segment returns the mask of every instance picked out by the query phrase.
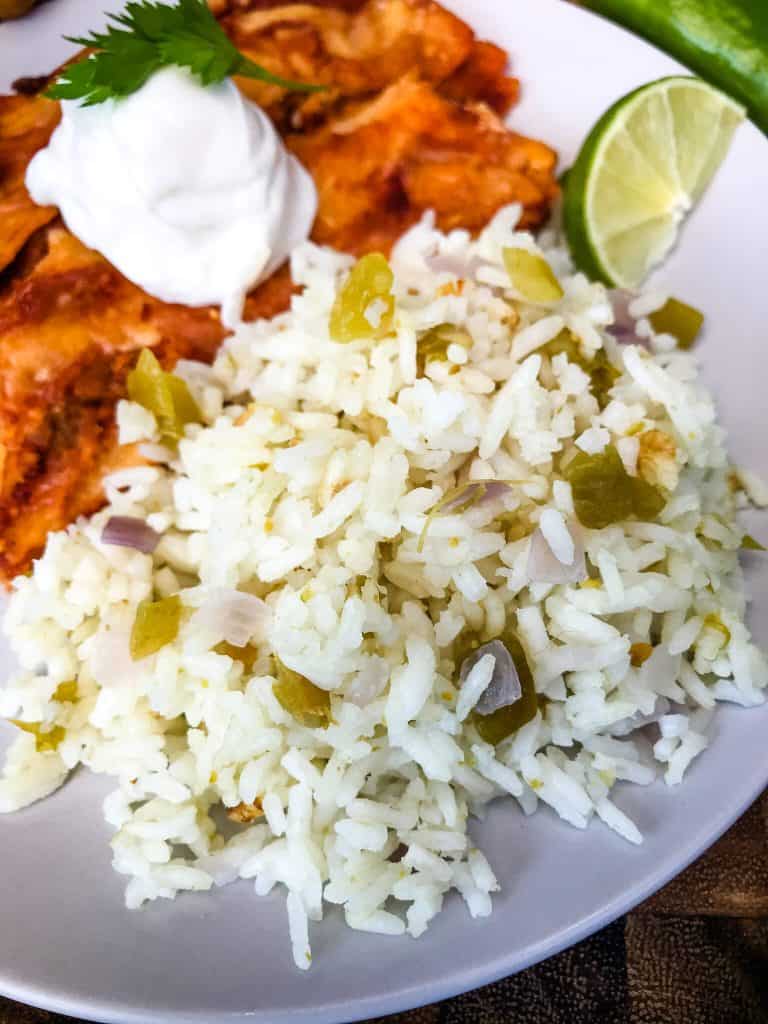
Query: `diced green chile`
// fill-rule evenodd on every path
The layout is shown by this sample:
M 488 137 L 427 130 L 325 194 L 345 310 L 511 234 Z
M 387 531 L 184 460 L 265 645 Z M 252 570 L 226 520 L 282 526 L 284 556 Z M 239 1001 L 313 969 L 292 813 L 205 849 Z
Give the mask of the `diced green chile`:
M 455 325 L 448 323 L 441 323 L 431 328 L 419 337 L 417 343 L 417 362 L 419 374 L 423 375 L 426 365 L 433 361 L 445 361 L 447 357 L 447 350 L 451 344 L 457 344 L 468 350 L 472 344 L 472 338 L 468 333 Z
M 492 639 L 499 639 L 508 650 L 517 671 L 521 687 L 521 696 L 515 703 L 497 710 L 488 715 L 481 715 L 476 711 L 472 713 L 471 719 L 482 739 L 495 746 L 516 732 L 535 717 L 538 709 L 538 699 L 531 670 L 524 650 L 513 627 L 509 624 L 498 637 L 484 637 L 465 631 L 454 641 L 454 662 L 457 674 L 464 659 L 480 646 Z
M 174 445 L 183 435 L 184 426 L 191 422 L 200 422 L 202 418 L 200 410 L 191 394 L 185 381 L 175 375 L 163 371 L 157 359 L 150 349 L 144 348 L 141 353 L 134 369 L 128 376 L 127 383 L 128 396 L 133 401 L 141 405 L 153 414 L 157 422 L 163 441 Z
M 53 700 L 59 702 L 75 702 L 78 698 L 78 684 L 76 679 L 61 682 L 57 687 L 52 697 Z
M 345 343 L 360 339 L 381 338 L 391 332 L 394 314 L 394 299 L 391 290 L 394 279 L 391 269 L 385 257 L 380 253 L 371 253 L 364 256 L 354 265 L 336 297 L 329 320 L 329 333 L 334 342 Z M 377 317 L 373 314 L 372 305 L 378 301 L 384 304 Z
M 536 304 L 550 304 L 559 301 L 564 295 L 563 289 L 548 262 L 541 256 L 526 249 L 515 247 L 503 247 L 502 254 L 504 264 L 513 286 L 523 300 Z
M 610 362 L 605 349 L 601 348 L 595 354 L 589 364 L 588 372 L 590 379 L 591 390 L 601 410 L 605 408 L 609 401 L 609 392 L 620 375 L 620 371 Z
M 604 348 L 599 349 L 590 360 L 585 357 L 577 338 L 568 329 L 564 329 L 553 339 L 541 347 L 540 351 L 551 359 L 560 354 L 565 354 L 568 360 L 581 368 L 590 377 L 590 388 L 597 401 L 600 408 L 604 409 L 608 403 L 610 390 L 620 375 L 620 371 L 611 363 Z
M 330 722 L 330 693 L 312 683 L 309 679 L 287 667 L 275 655 L 276 674 L 277 680 L 273 687 L 273 693 L 283 708 L 303 725 L 312 728 L 322 727 Z
M 749 534 L 744 534 L 741 543 L 741 549 L 763 552 L 767 550 L 765 546 Z
M 589 528 L 600 529 L 634 516 L 643 521 L 653 521 L 665 506 L 665 498 L 661 491 L 641 478 L 629 476 L 615 446 L 608 446 L 600 453 L 594 454 L 578 453 L 564 471 L 564 476 L 571 486 L 575 513 L 580 523 Z
M 667 333 L 677 338 L 679 347 L 686 350 L 692 347 L 700 332 L 704 322 L 704 315 L 694 307 L 674 298 L 670 298 L 663 307 L 648 316 L 655 333 Z
M 9 722 L 22 731 L 29 733 L 35 737 L 35 748 L 38 753 L 42 753 L 56 751 L 66 735 L 65 729 L 59 725 L 54 725 L 49 729 L 43 730 L 42 723 L 30 723 L 10 718 Z
M 182 609 L 181 599 L 177 594 L 157 601 L 145 600 L 138 605 L 130 639 L 130 653 L 133 660 L 140 660 L 156 652 L 168 644 L 173 642 L 178 634 Z

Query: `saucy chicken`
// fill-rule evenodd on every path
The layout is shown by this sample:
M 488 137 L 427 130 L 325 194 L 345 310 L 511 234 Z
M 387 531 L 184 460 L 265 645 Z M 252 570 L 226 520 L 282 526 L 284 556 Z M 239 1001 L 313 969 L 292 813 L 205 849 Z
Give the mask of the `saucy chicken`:
M 502 121 L 518 95 L 518 82 L 506 75 L 507 55 L 496 46 L 476 40 L 469 26 L 430 0 L 378 0 L 274 6 L 255 0 L 215 0 L 210 6 L 241 51 L 284 77 L 322 83 L 325 90 L 307 95 L 249 79 L 237 84 L 271 116 L 287 146 L 311 172 L 320 198 L 312 239 L 358 255 L 373 251 L 388 252 L 395 240 L 427 210 L 434 210 L 439 227 L 479 230 L 501 205 L 520 202 L 523 226 L 534 228 L 544 220 L 557 193 L 554 152 L 546 145 L 511 132 Z M 97 509 L 103 500 L 101 480 L 106 472 L 142 456 L 118 445 L 113 410 L 140 349 L 151 346 L 162 366 L 169 369 L 180 357 L 210 361 L 226 334 L 216 309 L 167 304 L 146 294 L 68 232 L 54 207 L 35 206 L 23 184 L 28 161 L 47 142 L 59 119 L 59 104 L 37 93 L 0 97 L 0 576 L 7 582 L 25 570 L 44 547 L 47 533 Z M 252 292 L 246 303 L 246 318 L 269 317 L 286 308 L 294 287 L 286 266 Z

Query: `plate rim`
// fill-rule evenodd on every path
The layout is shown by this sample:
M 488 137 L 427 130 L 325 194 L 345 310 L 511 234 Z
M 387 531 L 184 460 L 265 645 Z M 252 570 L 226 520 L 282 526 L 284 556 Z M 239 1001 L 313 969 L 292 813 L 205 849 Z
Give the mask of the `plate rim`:
M 328 1001 L 308 1012 L 291 1006 L 280 1009 L 218 1012 L 164 1009 L 155 1011 L 135 1005 L 84 996 L 71 997 L 56 987 L 22 981 L 4 974 L 4 965 L 0 962 L 0 995 L 31 1006 L 103 1024 L 157 1024 L 161 1018 L 164 1024 L 233 1024 L 248 1021 L 300 1024 L 310 1020 L 315 1024 L 346 1024 L 429 1005 L 481 987 L 522 971 L 567 949 L 609 925 L 651 896 L 679 874 L 704 853 L 736 822 L 768 786 L 768 761 L 762 773 L 744 785 L 735 801 L 699 825 L 684 846 L 668 853 L 656 870 L 646 875 L 625 892 L 551 936 L 540 940 L 524 950 L 504 953 L 480 967 L 464 967 L 435 980 L 430 980 L 389 993 L 364 996 L 353 1003 L 343 999 Z M 539 16 L 547 17 L 544 9 L 566 8 L 575 17 L 592 19 L 672 61 L 686 73 L 693 73 L 653 44 L 594 11 L 560 0 L 515 0 L 528 6 Z M 744 128 L 768 140 L 750 120 Z M 447 7 L 463 6 L 462 0 L 440 0 Z M 738 709 L 738 714 L 749 713 L 749 709 Z
M 269 1013 L 269 1022 L 300 1024 L 305 1021 L 315 1024 L 350 1024 L 425 1006 L 474 990 L 518 973 L 569 948 L 606 927 L 648 898 L 683 871 L 716 842 L 743 814 L 768 786 L 768 765 L 764 777 L 721 815 L 714 830 L 703 826 L 693 837 L 681 856 L 670 856 L 659 870 L 629 892 L 563 930 L 553 939 L 545 939 L 527 949 L 524 955 L 507 954 L 483 968 L 468 968 L 444 979 L 402 989 L 393 994 L 375 995 L 358 1000 L 350 1014 L 351 1003 L 343 1000 L 326 1003 L 307 1014 L 289 1007 Z M 160 1018 L 153 1012 L 86 998 L 73 999 L 37 985 L 9 982 L 3 976 L 0 964 L 0 995 L 30 1006 L 75 1017 L 101 1024 L 159 1024 Z M 262 1019 L 262 1010 L 253 1010 L 212 1015 L 207 1011 L 191 1014 L 186 1011 L 161 1010 L 163 1024 L 234 1024 Z M 746 714 L 752 709 L 738 709 Z

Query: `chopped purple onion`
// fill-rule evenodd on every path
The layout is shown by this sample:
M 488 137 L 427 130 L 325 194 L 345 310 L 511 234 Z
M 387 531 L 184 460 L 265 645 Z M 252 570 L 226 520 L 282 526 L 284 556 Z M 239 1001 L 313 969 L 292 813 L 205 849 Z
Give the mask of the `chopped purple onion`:
M 485 490 L 479 501 L 480 506 L 503 497 L 512 490 L 511 485 L 504 481 L 493 480 L 479 482 L 485 486 Z
M 531 537 L 526 571 L 529 579 L 534 583 L 563 584 L 579 583 L 588 577 L 584 548 L 580 533 L 573 524 L 569 524 L 568 529 L 574 544 L 574 557 L 571 565 L 566 565 L 555 556 L 540 528 L 536 529 Z
M 632 344 L 649 348 L 648 339 L 640 336 L 637 332 L 636 319 L 629 313 L 629 306 L 637 296 L 634 292 L 624 289 L 614 289 L 609 292 L 611 303 L 614 313 L 614 322 L 605 329 L 619 344 Z
M 389 666 L 384 658 L 377 656 L 370 656 L 358 672 L 344 693 L 345 698 L 359 707 L 366 707 L 382 693 L 385 688 L 389 678 Z
M 193 625 L 237 647 L 245 647 L 251 639 L 262 640 L 271 617 L 270 610 L 264 601 L 253 595 L 232 589 L 213 589 L 204 604 L 195 612 L 192 621 Z
M 88 652 L 90 670 L 97 683 L 103 688 L 114 687 L 127 687 L 132 685 L 137 676 L 137 666 L 130 653 L 130 628 L 112 627 L 102 623 L 98 631 L 86 641 Z
M 473 278 L 481 267 L 489 264 L 478 256 L 467 257 L 459 254 L 433 253 L 424 256 L 424 261 L 428 268 L 436 273 L 449 273 L 461 279 Z
M 485 504 L 502 497 L 511 490 L 510 485 L 504 481 L 488 480 L 478 480 L 469 483 L 453 498 L 440 508 L 441 514 L 449 513 L 453 510 L 462 507 L 481 507 Z
M 510 706 L 518 701 L 522 695 L 522 687 L 514 661 L 506 647 L 500 640 L 492 640 L 480 646 L 465 658 L 460 667 L 459 684 L 463 684 L 472 669 L 483 656 L 490 654 L 494 659 L 494 668 L 491 680 L 475 706 L 475 710 L 481 715 L 487 716 L 502 708 Z
M 160 535 L 141 518 L 129 516 L 112 516 L 106 523 L 101 536 L 102 543 L 134 549 L 150 555 L 155 549 L 160 540 Z

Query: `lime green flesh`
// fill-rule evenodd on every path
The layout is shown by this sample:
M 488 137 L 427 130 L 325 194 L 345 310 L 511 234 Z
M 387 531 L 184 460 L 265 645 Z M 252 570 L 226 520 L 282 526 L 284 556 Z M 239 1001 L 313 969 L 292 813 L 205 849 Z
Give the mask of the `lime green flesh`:
M 611 285 L 631 288 L 639 285 L 654 266 L 662 262 L 675 244 L 682 221 L 703 194 L 727 152 L 735 130 L 746 114 L 743 108 L 728 97 L 697 78 L 671 77 L 645 85 L 617 102 L 593 128 L 569 174 L 565 192 L 564 217 L 566 232 L 576 266 Z

